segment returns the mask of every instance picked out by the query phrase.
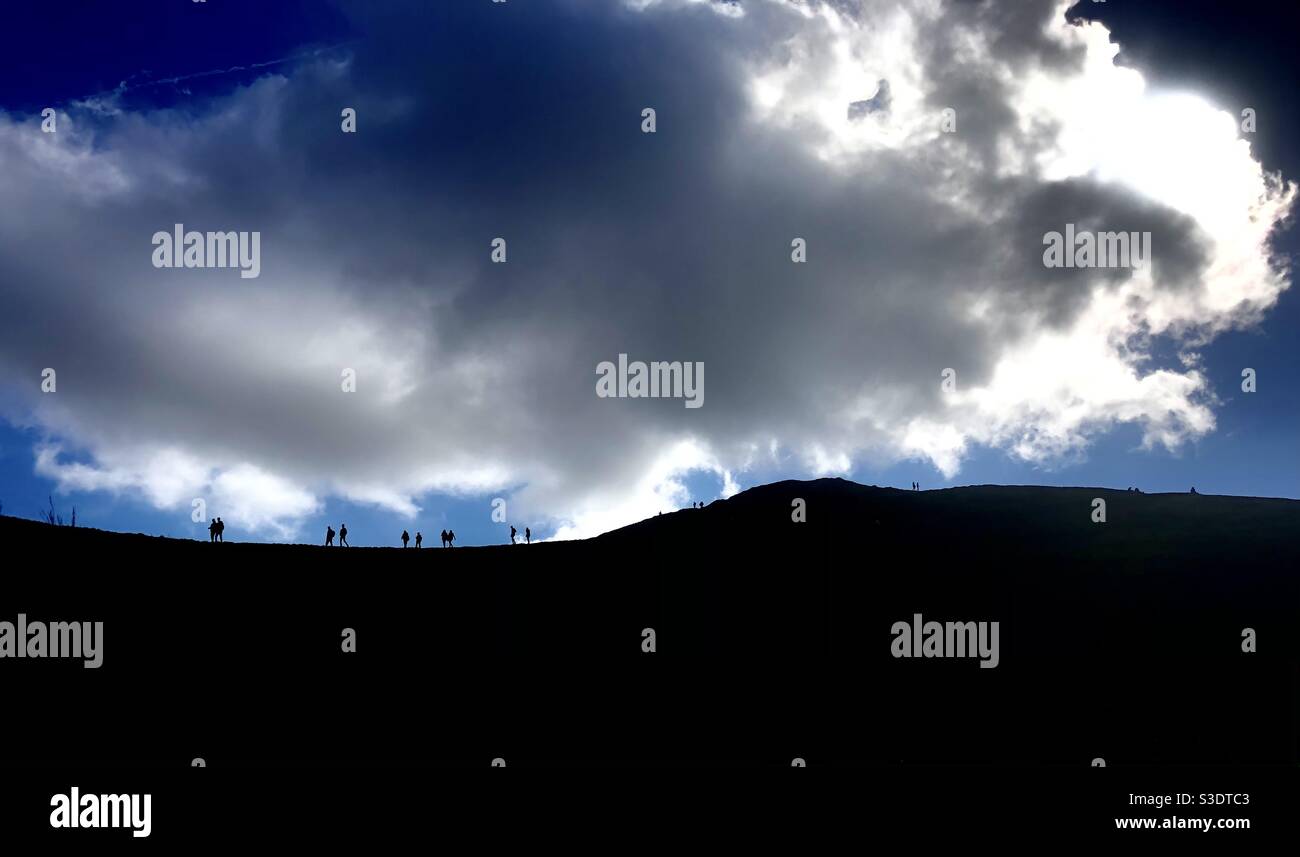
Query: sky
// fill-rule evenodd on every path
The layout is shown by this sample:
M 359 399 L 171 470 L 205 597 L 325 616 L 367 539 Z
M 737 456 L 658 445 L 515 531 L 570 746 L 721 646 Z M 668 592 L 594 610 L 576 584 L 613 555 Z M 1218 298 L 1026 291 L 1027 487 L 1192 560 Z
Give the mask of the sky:
M 1269 4 L 743 0 L 460 0 L 443 3 L 165 1 L 134 4 L 129 21 L 107 3 L 7 10 L 6 74 L 0 76 L 0 488 L 3 513 L 33 517 L 49 503 L 87 527 L 203 538 L 208 517 L 222 515 L 232 540 L 321 541 L 326 526 L 347 523 L 352 544 L 394 545 L 400 533 L 455 528 L 460 544 L 503 543 L 511 525 L 544 538 L 580 538 L 778 479 L 839 476 L 877 485 L 1046 484 L 1300 498 L 1296 443 L 1300 305 L 1291 286 L 1293 180 L 1300 171 L 1292 97 L 1294 22 Z M 1044 236 L 1067 225 L 1151 233 L 1151 264 L 1138 268 L 1047 268 Z M 154 234 L 184 228 L 260 234 L 260 275 L 224 268 L 156 267 Z M 620 356 L 703 365 L 702 401 L 598 396 L 599 366 Z M 343 130 L 343 109 L 355 109 L 355 133 Z

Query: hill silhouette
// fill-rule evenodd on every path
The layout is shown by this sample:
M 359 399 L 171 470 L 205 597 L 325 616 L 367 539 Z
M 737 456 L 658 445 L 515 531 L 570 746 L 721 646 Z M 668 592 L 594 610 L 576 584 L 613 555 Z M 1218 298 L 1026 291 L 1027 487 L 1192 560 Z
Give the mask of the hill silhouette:
M 39 695 L 50 714 L 27 743 L 6 749 L 7 761 L 136 758 L 182 763 L 199 754 L 227 761 L 329 759 L 476 763 L 498 756 L 537 761 L 780 762 L 793 756 L 854 763 L 999 762 L 1059 764 L 1177 762 L 1295 763 L 1297 758 L 1300 501 L 1187 494 L 1138 494 L 1115 489 L 979 486 L 916 492 L 821 479 L 763 485 L 701 508 L 666 513 L 588 540 L 449 549 L 353 548 L 178 540 L 0 518 L 0 538 L 28 556 L 23 570 L 9 567 L 3 621 L 24 610 L 32 619 L 105 620 L 104 667 L 16 660 L 0 662 L 17 688 Z M 984 670 L 971 658 L 897 658 L 891 628 L 917 614 L 926 620 L 1000 623 L 998 667 Z M 88 704 L 96 704 L 113 744 L 68 740 Z M 343 628 L 356 630 L 357 652 L 339 649 Z M 1244 628 L 1257 634 L 1258 652 L 1242 652 Z M 1106 500 L 1106 523 L 1093 522 L 1093 499 Z M 806 522 L 791 521 L 795 498 L 804 501 Z M 654 630 L 655 652 L 642 649 L 646 628 Z

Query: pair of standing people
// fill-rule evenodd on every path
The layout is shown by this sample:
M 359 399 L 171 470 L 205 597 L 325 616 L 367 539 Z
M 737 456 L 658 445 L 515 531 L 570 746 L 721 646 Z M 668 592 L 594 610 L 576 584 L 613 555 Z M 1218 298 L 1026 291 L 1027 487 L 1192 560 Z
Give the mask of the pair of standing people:
M 338 534 L 340 542 L 340 546 L 349 546 L 346 539 L 347 532 L 346 524 L 341 524 Z M 333 528 L 327 525 L 327 529 L 325 545 L 332 546 L 335 535 Z
M 212 520 L 209 527 L 210 537 L 210 542 L 224 541 L 223 537 L 224 529 L 224 523 L 219 517 Z

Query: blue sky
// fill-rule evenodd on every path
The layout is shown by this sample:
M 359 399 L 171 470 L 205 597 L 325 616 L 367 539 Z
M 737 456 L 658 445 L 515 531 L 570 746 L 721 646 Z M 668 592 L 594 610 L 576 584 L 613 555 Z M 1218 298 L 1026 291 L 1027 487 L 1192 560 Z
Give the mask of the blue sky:
M 42 107 L 65 110 L 83 166 L 69 166 L 67 199 L 117 170 L 137 180 L 155 161 L 202 187 L 190 201 L 114 190 L 98 210 L 142 215 L 140 231 L 184 217 L 248 216 L 274 253 L 276 234 L 316 239 L 266 262 L 271 297 L 257 337 L 296 337 L 294 300 L 318 302 L 300 281 L 360 270 L 363 281 L 335 286 L 319 303 L 355 309 L 358 323 L 329 333 L 377 366 L 398 366 L 387 396 L 437 402 L 369 413 L 362 422 L 374 431 L 421 425 L 427 434 L 371 468 L 393 439 L 366 446 L 362 426 L 337 432 L 317 413 L 270 441 L 291 413 L 270 414 L 285 378 L 248 401 L 184 392 L 148 374 L 94 401 L 76 399 L 76 372 L 61 372 L 68 411 L 42 411 L 23 354 L 0 363 L 0 499 L 5 513 L 34 517 L 48 497 L 88 527 L 203 538 L 186 502 L 158 500 L 133 472 L 142 450 L 181 447 L 225 473 L 251 462 L 286 496 L 310 495 L 290 517 L 296 539 L 317 542 L 327 524 L 347 523 L 353 544 L 394 544 L 401 531 L 455 529 L 462 544 L 500 543 L 528 524 L 538 536 L 589 534 L 646 514 L 778 479 L 834 474 L 881 486 L 1042 483 L 1300 498 L 1296 444 L 1300 301 L 1289 288 L 1252 324 L 1227 324 L 1203 345 L 1175 333 L 1147 345 L 1151 366 L 1178 367 L 1177 352 L 1193 347 L 1204 383 L 1194 398 L 1213 414 L 1213 430 L 1188 432 L 1179 411 L 1177 449 L 1143 441 L 1162 415 L 1112 420 L 1102 404 L 1065 455 L 1026 461 L 967 422 L 959 470 L 907 438 L 913 418 L 936 419 L 932 401 L 898 380 L 910 371 L 929 380 L 945 364 L 986 381 L 1016 320 L 943 351 L 961 332 L 956 319 L 881 314 L 889 288 L 859 305 L 839 287 L 859 277 L 875 286 L 875 259 L 847 258 L 829 280 L 775 284 L 769 298 L 746 300 L 733 284 L 784 261 L 786 235 L 809 228 L 814 254 L 858 241 L 843 225 L 880 194 L 896 193 L 899 216 L 931 204 L 907 197 L 905 176 L 853 199 L 835 189 L 868 156 L 878 177 L 895 156 L 852 128 L 840 173 L 820 173 L 824 161 L 791 156 L 821 138 L 804 128 L 818 106 L 817 68 L 805 69 L 812 95 L 789 87 L 761 129 L 738 146 L 725 132 L 744 115 L 735 66 L 763 68 L 766 48 L 797 25 L 752 3 L 745 23 L 670 0 L 641 11 L 609 11 L 617 4 L 468 2 L 377 13 L 349 3 L 172 2 L 139 3 L 128 23 L 104 3 L 6 11 L 6 30 L 37 35 L 12 40 L 0 104 L 16 134 L 36 127 Z M 1105 23 L 1150 83 L 1202 94 L 1227 109 L 1256 105 L 1261 121 L 1251 144 L 1266 170 L 1300 174 L 1289 85 L 1295 65 L 1279 22 L 1249 27 L 1253 6 L 1227 13 L 1208 4 L 1143 4 L 1142 10 L 1081 4 Z M 61 289 L 119 242 L 57 250 L 81 261 L 41 293 L 68 308 L 63 317 L 13 286 L 35 270 L 24 261 L 0 271 L 0 308 L 30 331 L 46 331 L 52 346 L 30 366 L 95 363 L 94 352 L 73 353 L 88 329 L 103 350 L 152 338 L 153 307 L 187 317 L 184 299 L 82 312 Z M 708 351 L 707 418 L 663 403 L 615 402 L 580 419 L 570 399 L 596 361 L 637 347 Z M 858 430 L 812 407 L 894 379 L 909 406 Z M 893 329 L 917 348 L 884 371 L 836 325 L 857 311 L 881 324 L 861 339 L 882 343 Z M 620 495 L 682 437 L 699 444 L 673 457 L 675 492 Z M 502 231 L 511 236 L 513 259 L 502 274 L 458 249 Z M 272 142 L 225 139 L 221 114 L 270 116 Z M 770 182 L 758 197 L 788 206 L 769 220 L 747 219 L 746 169 Z M 595 259 L 562 254 L 623 215 L 641 205 Z M 1066 75 L 1052 48 L 1026 36 L 1020 61 Z M 337 134 L 337 106 L 359 104 L 362 129 L 354 146 Z M 242 530 L 228 512 L 232 538 L 278 539 L 263 510 Z M 192 335 L 171 325 L 137 358 L 154 360 Z M 201 155 L 170 151 L 167 142 L 211 122 Z M 664 129 L 652 139 L 635 133 L 641 103 L 657 103 Z M 935 275 L 920 259 L 912 269 L 896 260 L 880 281 L 906 283 Z M 64 479 L 37 473 L 35 449 L 53 442 Z M 807 302 L 781 309 L 790 322 L 744 319 L 797 293 Z M 377 263 L 343 244 L 372 223 Z M 293 378 L 331 349 L 306 336 Z M 749 265 L 702 255 L 735 242 L 756 258 Z M 990 15 L 960 22 L 1023 38 L 1015 24 Z M 1078 306 L 1048 283 L 1042 300 L 1068 317 Z M 1295 256 L 1297 235 L 1284 227 L 1271 243 L 1275 255 Z M 801 445 L 848 456 L 849 466 L 829 470 Z M 758 435 L 780 440 L 780 454 L 746 458 Z M 815 380 L 839 358 L 865 372 Z M 211 361 L 237 372 L 247 343 Z M 809 367 L 785 390 L 779 369 L 804 360 Z M 491 520 L 496 496 L 518 509 L 505 524 Z M 477 402 L 483 382 L 505 384 L 500 401 Z M 1256 369 L 1258 392 L 1241 392 L 1242 368 Z M 200 440 L 195 436 L 236 410 L 243 416 Z M 459 392 L 448 395 L 438 373 L 453 368 Z M 78 462 L 96 470 L 95 479 L 66 478 Z M 396 344 L 430 359 L 407 365 Z M 709 46 L 737 32 L 731 54 Z M 893 236 L 888 216 L 865 228 Z M 1010 291 L 1008 307 L 1038 301 Z M 233 324 L 225 341 L 236 342 L 248 323 Z M 933 69 L 936 92 L 946 85 L 945 69 Z M 244 389 L 271 374 L 240 375 Z M 98 157 L 106 172 L 78 174 Z M 900 118 L 908 90 L 894 85 Z M 408 479 L 402 464 L 425 468 Z

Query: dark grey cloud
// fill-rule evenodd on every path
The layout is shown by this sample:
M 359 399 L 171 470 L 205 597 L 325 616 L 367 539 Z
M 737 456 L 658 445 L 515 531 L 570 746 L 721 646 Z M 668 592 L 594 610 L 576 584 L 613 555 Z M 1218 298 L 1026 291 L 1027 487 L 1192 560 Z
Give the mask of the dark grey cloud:
M 1067 33 L 1060 4 L 954 4 L 931 17 L 927 5 L 746 3 L 742 6 L 577 3 L 429 5 L 414 12 L 365 3 L 349 9 L 361 37 L 343 54 L 312 59 L 192 109 L 99 116 L 70 108 L 54 140 L 27 123 L 0 118 L 0 188 L 13 203 L 0 213 L 0 269 L 8 311 L 0 317 L 0 368 L 34 389 L 42 366 L 59 368 L 60 390 L 10 418 L 35 421 L 95 459 L 89 470 L 49 469 L 74 485 L 144 491 L 159 505 L 188 504 L 190 492 L 223 482 L 253 525 L 289 527 L 319 497 L 335 493 L 405 509 L 426 490 L 512 490 L 523 509 L 587 532 L 648 512 L 682 467 L 833 472 L 863 458 L 927 457 L 950 472 L 968 441 L 1002 443 L 1029 457 L 1076 448 L 1100 425 L 1131 419 L 1168 444 L 1211 426 L 1195 374 L 1142 374 L 1123 341 L 1169 323 L 1170 306 L 1204 290 L 1216 255 L 1190 214 L 1090 175 L 1051 177 L 1034 157 L 1057 145 L 1069 112 L 1022 115 L 1023 79 L 1069 80 L 1085 74 L 1085 42 Z M 1125 272 L 1044 270 L 1041 237 L 1066 217 L 1115 229 L 1150 229 L 1159 249 L 1154 281 L 1140 290 Z M 189 228 L 261 231 L 262 276 L 243 281 L 233 271 L 157 270 L 150 265 L 150 235 L 179 221 Z M 699 361 L 705 365 L 705 407 L 688 410 L 680 401 L 597 399 L 595 366 L 623 352 L 633 359 Z M 1029 359 L 1054 335 L 1122 380 L 1103 398 L 1069 372 L 1018 386 L 998 373 L 1010 360 Z M 890 83 L 888 103 L 849 123 L 851 76 Z M 957 368 L 963 395 L 946 396 L 938 382 L 943 368 Z M 943 106 L 956 108 L 957 134 L 931 131 Z M 358 110 L 358 134 L 340 133 L 341 108 Z M 1208 299 L 1192 321 L 1227 324 Z M 508 263 L 492 264 L 490 241 L 508 241 Z M 340 392 L 342 369 L 357 370 L 357 393 Z M 657 133 L 641 133 L 642 108 L 656 109 Z M 792 239 L 807 240 L 808 262 L 791 262 Z M 1104 304 L 1127 288 L 1122 311 Z

